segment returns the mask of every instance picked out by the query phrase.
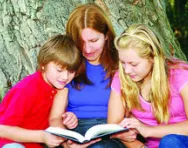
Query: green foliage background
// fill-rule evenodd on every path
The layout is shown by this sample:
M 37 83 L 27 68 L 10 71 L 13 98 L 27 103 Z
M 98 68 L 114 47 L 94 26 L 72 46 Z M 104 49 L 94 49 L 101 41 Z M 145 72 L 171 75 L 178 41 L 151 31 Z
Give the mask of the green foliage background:
M 170 22 L 170 24 L 178 41 L 180 44 L 182 50 L 185 54 L 188 60 L 188 49 L 187 51 L 188 43 L 188 0 L 166 0 L 166 12 Z

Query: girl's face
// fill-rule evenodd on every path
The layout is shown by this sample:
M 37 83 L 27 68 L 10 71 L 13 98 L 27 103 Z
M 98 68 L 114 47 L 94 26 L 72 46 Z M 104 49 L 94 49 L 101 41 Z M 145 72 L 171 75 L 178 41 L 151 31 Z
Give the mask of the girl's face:
M 82 52 L 83 56 L 92 64 L 97 65 L 95 64 L 99 64 L 99 59 L 103 50 L 106 39 L 105 35 L 94 30 L 89 28 L 86 28 L 82 30 L 83 49 Z
M 125 73 L 130 76 L 130 77 L 134 82 L 138 82 L 142 80 L 147 80 L 151 78 L 151 72 L 153 64 L 153 60 L 152 59 L 148 59 L 140 57 L 137 51 L 138 50 L 132 49 L 128 49 L 126 50 L 119 50 L 119 58 L 121 63 L 122 63 L 124 70 Z
M 47 64 L 44 68 L 43 74 L 42 74 L 44 79 L 47 83 L 53 87 L 55 87 L 57 89 L 63 89 L 65 85 L 66 85 L 71 82 L 75 75 L 75 71 L 72 72 L 65 69 L 62 69 L 62 67 L 53 62 L 51 62 Z

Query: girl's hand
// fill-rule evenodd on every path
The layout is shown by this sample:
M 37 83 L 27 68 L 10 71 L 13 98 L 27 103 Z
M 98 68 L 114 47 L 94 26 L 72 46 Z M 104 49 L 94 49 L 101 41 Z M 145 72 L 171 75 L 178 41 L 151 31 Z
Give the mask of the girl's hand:
M 65 141 L 65 139 L 51 134 L 46 132 L 44 132 L 43 135 L 43 143 L 44 143 L 49 147 L 56 147 L 60 145 L 61 143 Z
M 137 131 L 134 129 L 128 129 L 130 130 L 120 133 L 116 134 L 111 136 L 111 138 L 117 138 L 126 142 L 132 142 L 136 140 L 137 136 Z
M 70 140 L 68 140 L 68 141 L 63 143 L 63 147 L 66 148 L 86 148 L 92 144 L 96 143 L 97 142 L 101 140 L 99 139 L 95 139 L 97 140 L 93 140 L 87 143 L 83 144 L 79 144 L 74 142 Z
M 138 120 L 134 118 L 124 118 L 124 119 L 120 124 L 120 126 L 129 128 L 130 129 L 136 129 L 143 137 L 147 138 L 147 135 L 149 134 L 147 134 L 150 130 L 150 126 L 148 126 L 144 124 Z
M 75 128 L 78 124 L 78 119 L 74 113 L 70 112 L 66 112 L 62 115 L 63 119 L 63 123 L 68 129 L 72 129 Z

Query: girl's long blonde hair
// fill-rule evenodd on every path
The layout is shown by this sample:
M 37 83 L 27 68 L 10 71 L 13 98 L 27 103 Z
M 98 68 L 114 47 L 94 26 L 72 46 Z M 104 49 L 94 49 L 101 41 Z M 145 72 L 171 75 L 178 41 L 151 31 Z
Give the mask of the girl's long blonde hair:
M 132 48 L 133 49 L 137 49 L 138 53 L 140 57 L 149 59 L 149 58 L 153 59 L 153 67 L 151 73 L 151 86 L 149 99 L 151 103 L 153 113 L 156 119 L 159 123 L 167 123 L 169 120 L 169 112 L 168 108 L 169 102 L 170 92 L 168 80 L 168 70 L 166 65 L 166 61 L 163 50 L 159 41 L 155 35 L 149 27 L 145 25 L 141 24 L 136 24 L 138 25 L 133 25 L 126 30 L 121 36 L 117 37 L 116 37 L 114 42 L 117 49 L 118 50 L 124 50 Z M 138 83 L 133 82 L 128 75 L 125 74 L 122 64 L 119 62 L 120 79 L 121 83 L 121 89 L 122 99 L 126 108 L 129 112 L 133 109 L 137 109 L 142 110 L 139 99 L 140 89 L 139 81 Z

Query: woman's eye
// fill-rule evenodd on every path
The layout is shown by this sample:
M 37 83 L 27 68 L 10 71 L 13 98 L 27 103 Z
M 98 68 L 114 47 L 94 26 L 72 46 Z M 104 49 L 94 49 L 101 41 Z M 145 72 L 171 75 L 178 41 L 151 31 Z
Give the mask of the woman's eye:
M 91 42 L 95 42 L 99 39 L 94 39 L 92 40 L 91 41 Z
M 126 63 L 122 61 L 121 60 L 121 64 L 124 65 Z
M 64 70 L 60 69 L 57 69 L 58 72 L 62 72 Z

